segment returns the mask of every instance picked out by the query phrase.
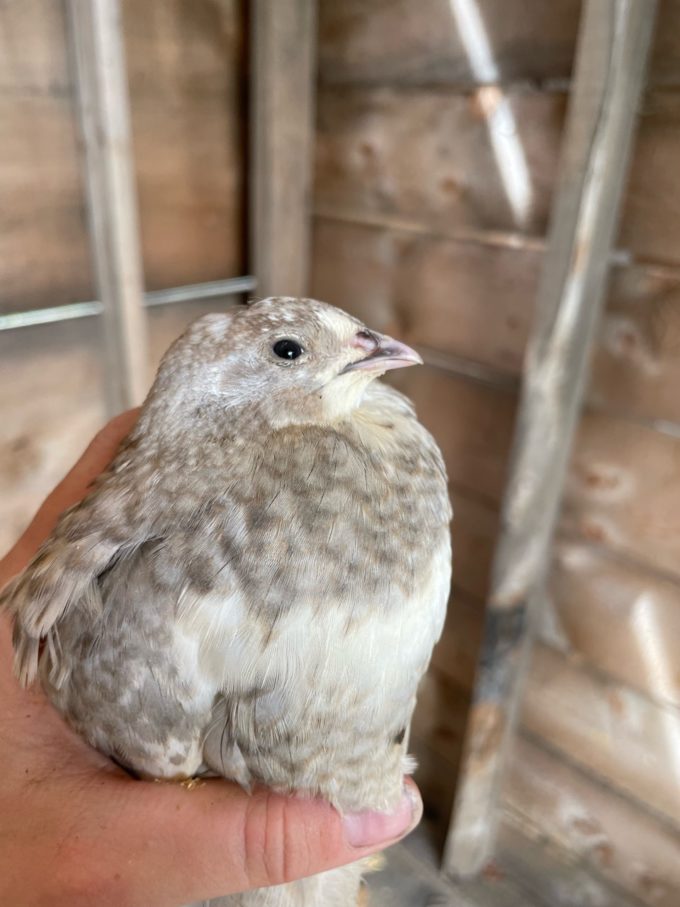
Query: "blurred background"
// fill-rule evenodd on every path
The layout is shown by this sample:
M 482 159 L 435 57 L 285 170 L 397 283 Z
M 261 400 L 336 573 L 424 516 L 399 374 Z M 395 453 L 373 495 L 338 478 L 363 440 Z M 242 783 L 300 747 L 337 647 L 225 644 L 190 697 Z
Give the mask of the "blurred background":
M 526 341 L 534 312 L 572 80 L 581 5 L 577 0 L 317 0 L 311 57 L 290 43 L 283 58 L 312 72 L 312 91 L 291 114 L 296 130 L 309 125 L 307 179 L 290 223 L 303 222 L 302 273 L 283 286 L 253 285 L 254 292 L 303 292 L 339 306 L 420 349 L 428 365 L 395 376 L 445 451 L 454 506 L 454 586 L 447 625 L 422 691 L 411 737 L 429 820 L 427 833 L 395 852 L 372 884 L 384 904 L 484 904 L 505 907 L 678 907 L 680 886 L 680 0 L 661 0 L 611 267 L 607 299 L 562 500 L 536 639 L 522 697 L 518 727 L 498 798 L 500 830 L 496 854 L 476 881 L 451 887 L 438 876 L 440 843 L 449 825 L 505 485 Z M 0 550 L 12 545 L 41 501 L 107 417 L 113 373 L 101 309 L 102 278 L 93 231 L 93 152 L 83 102 L 84 69 L 74 66 L 74 15 L 88 0 L 0 0 L 0 469 Z M 253 231 L 253 166 L 277 174 L 275 163 L 257 162 L 251 120 L 264 130 L 273 110 L 254 112 L 253 89 L 253 8 L 244 0 L 122 0 L 121 28 L 129 104 L 133 207 L 137 211 L 141 281 L 147 293 L 192 286 L 146 307 L 143 382 L 148 383 L 160 355 L 190 320 L 246 299 L 221 282 L 259 272 L 267 230 Z

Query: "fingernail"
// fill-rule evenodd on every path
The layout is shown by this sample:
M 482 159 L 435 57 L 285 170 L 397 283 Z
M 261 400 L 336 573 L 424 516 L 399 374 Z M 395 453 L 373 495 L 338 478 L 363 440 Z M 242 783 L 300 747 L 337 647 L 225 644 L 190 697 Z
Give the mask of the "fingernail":
M 361 848 L 385 844 L 405 835 L 417 825 L 422 815 L 422 802 L 416 787 L 408 784 L 405 788 L 400 804 L 393 813 L 385 813 L 374 811 L 359 813 L 349 813 L 342 816 L 347 840 L 354 847 Z

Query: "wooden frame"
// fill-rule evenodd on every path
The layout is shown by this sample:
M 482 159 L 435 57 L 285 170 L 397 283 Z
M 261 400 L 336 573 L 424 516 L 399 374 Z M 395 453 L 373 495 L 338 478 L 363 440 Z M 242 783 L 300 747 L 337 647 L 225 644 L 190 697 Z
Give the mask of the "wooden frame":
M 125 60 L 119 0 L 68 0 L 67 9 L 75 62 L 75 74 L 86 160 L 88 210 L 98 292 L 102 306 L 107 363 L 107 400 L 109 412 L 114 413 L 140 403 L 148 388 L 148 345 L 145 313 L 143 307 L 143 286 Z
M 495 554 L 485 628 L 456 802 L 445 853 L 445 870 L 456 876 L 471 876 L 483 869 L 494 853 L 503 775 L 515 724 L 543 591 L 543 582 L 576 422 L 579 415 L 591 349 L 603 304 L 613 239 L 628 166 L 635 123 L 655 17 L 655 0 L 587 0 L 581 23 L 573 91 L 570 102 L 560 175 L 538 297 L 537 314 L 527 353 L 511 470 L 504 498 L 500 538 Z
M 251 185 L 251 269 L 256 277 L 260 296 L 280 295 L 305 296 L 308 281 L 311 238 L 310 192 L 311 188 L 314 118 L 314 90 L 316 35 L 316 1 L 311 0 L 251 0 L 251 144 L 250 163 Z

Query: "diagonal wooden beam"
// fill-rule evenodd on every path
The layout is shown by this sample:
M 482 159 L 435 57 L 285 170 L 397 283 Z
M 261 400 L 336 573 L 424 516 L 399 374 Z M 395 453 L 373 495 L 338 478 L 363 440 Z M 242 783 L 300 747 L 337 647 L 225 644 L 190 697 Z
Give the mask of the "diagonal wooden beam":
M 610 260 L 655 17 L 656 0 L 587 0 L 582 17 L 576 60 L 574 87 L 569 107 L 560 174 L 538 296 L 535 322 L 528 347 L 510 474 L 503 505 L 500 537 L 493 564 L 492 585 L 457 797 L 444 858 L 445 871 L 461 877 L 478 873 L 493 857 L 504 768 L 517 717 L 575 426 L 580 412 L 592 345 L 603 304 Z

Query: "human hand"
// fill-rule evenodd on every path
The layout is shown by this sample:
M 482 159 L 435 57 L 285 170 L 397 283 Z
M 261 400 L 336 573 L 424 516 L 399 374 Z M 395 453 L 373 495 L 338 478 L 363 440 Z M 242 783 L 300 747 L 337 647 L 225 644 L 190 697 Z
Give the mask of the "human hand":
M 342 817 L 326 803 L 277 795 L 263 790 L 250 795 L 227 781 L 212 779 L 190 790 L 178 784 L 136 781 L 82 741 L 54 710 L 38 687 L 23 691 L 12 675 L 11 629 L 6 614 L 0 621 L 0 903 L 20 907 L 168 907 L 289 881 L 354 861 L 399 839 L 418 823 L 422 809 L 417 789 L 409 780 L 400 808 L 392 815 L 369 813 Z M 61 512 L 84 496 L 90 483 L 106 466 L 139 414 L 134 410 L 116 417 L 97 435 L 77 464 L 46 500 L 28 529 L 0 564 L 0 588 L 25 567 L 54 526 Z

